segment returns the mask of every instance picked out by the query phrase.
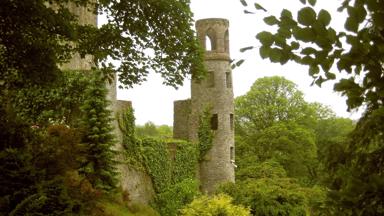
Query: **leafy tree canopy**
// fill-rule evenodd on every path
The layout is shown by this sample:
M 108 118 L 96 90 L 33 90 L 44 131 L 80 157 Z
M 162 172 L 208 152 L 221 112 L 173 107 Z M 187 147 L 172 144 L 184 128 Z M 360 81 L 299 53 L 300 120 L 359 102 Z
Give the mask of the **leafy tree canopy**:
M 246 130 L 254 132 L 267 128 L 278 122 L 295 122 L 305 124 L 311 119 L 314 114 L 303 97 L 303 93 L 299 91 L 294 83 L 282 77 L 275 76 L 271 77 L 266 77 L 256 80 L 248 93 L 235 99 L 235 106 L 237 119 L 236 120 L 236 129 L 241 134 Z
M 383 64 L 384 58 L 384 5 L 382 0 L 343 0 L 338 11 L 347 13 L 343 30 L 337 31 L 329 24 L 333 16 L 326 10 L 315 10 L 316 0 L 300 0 L 303 4 L 297 15 L 293 15 L 291 11 L 283 9 L 279 17 L 273 16 L 266 16 L 264 20 L 266 24 L 277 27 L 277 32 L 260 32 L 257 37 L 262 45 L 259 50 L 261 57 L 282 64 L 292 61 L 308 66 L 308 74 L 314 78 L 314 83 L 320 86 L 324 81 L 336 79 L 339 73 L 346 72 L 347 77 L 337 80 L 334 89 L 347 97 L 347 104 L 350 110 L 365 106 L 366 110 L 362 118 L 358 122 L 349 139 L 345 145 L 335 145 L 339 151 L 330 151 L 329 170 L 333 178 L 330 196 L 334 209 L 332 214 L 353 215 L 378 215 L 383 214 L 383 189 L 383 172 L 382 168 L 384 144 L 383 133 L 384 109 L 383 105 L 384 79 L 384 69 Z M 246 0 L 239 0 L 243 5 L 247 5 Z M 263 8 L 259 5 L 255 9 Z
M 189 0 L 167 0 L 155 1 L 131 0 L 127 1 L 101 0 L 96 3 L 92 0 L 42 0 L 20 1 L 4 0 L 1 5 L 0 14 L 0 47 L 3 54 L 1 80 L 0 84 L 2 88 L 6 83 L 15 87 L 22 84 L 26 81 L 36 83 L 51 81 L 58 70 L 58 65 L 65 62 L 77 51 L 83 57 L 87 54 L 93 55 L 96 64 L 107 75 L 112 72 L 119 72 L 121 84 L 127 87 L 144 80 L 150 69 L 162 74 L 165 84 L 175 86 L 181 84 L 184 77 L 194 72 L 197 77 L 202 67 L 202 53 L 199 48 L 192 29 L 192 14 L 189 8 Z M 98 27 L 78 24 L 76 17 L 68 8 L 68 4 L 86 7 L 94 14 L 107 14 L 107 23 Z M 121 61 L 118 66 L 108 63 L 110 59 Z M 5 71 L 4 65 L 15 70 Z M 25 14 L 29 14 L 26 20 Z

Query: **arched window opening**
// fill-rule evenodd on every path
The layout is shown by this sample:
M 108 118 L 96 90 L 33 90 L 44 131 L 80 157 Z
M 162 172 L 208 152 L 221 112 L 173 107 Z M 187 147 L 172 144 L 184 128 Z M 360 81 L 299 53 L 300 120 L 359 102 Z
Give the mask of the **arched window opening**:
M 215 31 L 211 28 L 207 30 L 205 40 L 205 45 L 206 51 L 211 51 L 216 50 L 217 46 L 216 48 L 216 38 Z
M 205 38 L 205 45 L 206 51 L 212 51 L 213 49 L 212 45 L 212 41 L 211 38 L 207 35 Z

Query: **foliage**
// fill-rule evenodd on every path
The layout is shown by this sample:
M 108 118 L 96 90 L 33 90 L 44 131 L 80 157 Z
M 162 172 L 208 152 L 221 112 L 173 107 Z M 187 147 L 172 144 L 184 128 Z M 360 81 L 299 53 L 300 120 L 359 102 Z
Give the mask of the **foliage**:
M 191 201 L 198 193 L 198 184 L 195 179 L 197 162 L 198 159 L 196 146 L 190 143 L 185 141 L 171 140 L 167 141 L 150 138 L 146 138 L 144 139 L 137 139 L 136 148 L 139 150 L 135 158 L 139 159 L 148 174 L 152 180 L 156 194 L 154 205 L 157 210 L 163 215 L 177 215 L 178 210 L 183 206 Z
M 162 74 L 165 84 L 176 86 L 181 84 L 184 77 L 194 71 L 197 77 L 202 69 L 202 52 L 191 28 L 192 14 L 189 8 L 189 1 L 156 1 L 158 3 L 138 1 L 127 1 L 123 2 L 108 0 L 99 1 L 96 5 L 94 0 L 56 0 L 52 1 L 42 0 L 36 0 L 25 2 L 6 0 L 2 5 L 0 13 L 1 18 L 0 29 L 0 43 L 6 47 L 5 54 L 5 62 L 9 67 L 17 69 L 18 79 L 11 83 L 15 87 L 26 80 L 26 83 L 45 83 L 53 80 L 60 64 L 68 60 L 74 52 L 79 52 L 83 58 L 86 54 L 93 55 L 97 65 L 105 72 L 121 72 L 120 80 L 126 87 L 144 80 L 150 69 Z M 108 21 L 100 27 L 78 24 L 76 16 L 69 11 L 67 4 L 88 7 L 90 12 L 106 14 Z M 121 65 L 116 67 L 107 62 L 108 57 L 114 60 L 120 60 Z M 24 14 L 29 14 L 30 19 L 24 20 Z M 6 78 L 11 78 L 11 76 L 2 77 L 2 81 Z M 137 8 L 133 11 L 129 9 Z M 9 79 L 4 82 L 12 81 Z M 55 5 L 50 7 L 46 5 Z
M 203 112 L 199 118 L 198 136 L 199 144 L 198 142 L 199 148 L 199 161 L 204 160 L 204 157 L 207 153 L 212 147 L 213 143 L 213 136 L 214 136 L 213 132 L 211 128 L 211 113 L 210 108 L 206 108 Z
M 136 136 L 139 138 L 143 138 L 148 137 L 166 139 L 171 139 L 173 136 L 173 130 L 171 126 L 165 125 L 156 126 L 153 122 L 147 122 L 142 126 L 138 125 L 135 129 Z
M 299 91 L 294 83 L 282 77 L 274 76 L 272 77 L 263 77 L 256 80 L 249 91 L 244 95 L 236 98 L 235 102 L 236 120 L 236 132 L 241 135 L 250 135 L 247 131 L 254 133 L 269 127 L 278 122 L 295 122 L 302 125 L 309 126 L 314 117 L 308 104 L 303 97 L 303 93 Z
M 30 85 L 26 84 L 21 88 L 9 92 L 12 107 L 15 111 L 18 117 L 29 123 L 44 126 L 54 123 L 59 123 L 74 126 L 78 126 L 81 113 L 80 106 L 85 102 L 85 90 L 91 85 L 90 78 L 91 76 L 89 72 L 83 71 L 65 71 L 57 74 L 57 79 L 51 83 L 44 85 Z
M 383 86 L 383 65 L 384 47 L 383 21 L 384 7 L 381 1 L 371 0 L 343 0 L 339 12 L 346 11 L 347 16 L 344 23 L 344 29 L 338 32 L 330 26 L 332 16 L 325 10 L 314 11 L 315 1 L 307 1 L 311 4 L 300 9 L 295 20 L 290 11 L 284 9 L 279 19 L 274 16 L 273 23 L 266 19 L 266 23 L 277 27 L 277 33 L 261 32 L 257 36 L 262 45 L 259 51 L 262 58 L 268 58 L 273 62 L 285 63 L 291 60 L 309 67 L 308 74 L 314 78 L 314 83 L 320 85 L 325 81 L 335 79 L 339 73 L 346 72 L 346 77 L 338 80 L 334 86 L 334 90 L 340 92 L 347 97 L 347 105 L 350 110 L 361 107 L 366 107 L 365 114 L 359 121 L 346 143 L 333 145 L 333 149 L 327 159 L 327 167 L 332 176 L 330 186 L 332 190 L 329 196 L 333 205 L 333 214 L 352 215 L 379 215 L 383 213 L 382 206 L 382 191 L 376 188 L 382 188 L 380 182 L 382 171 L 379 167 L 383 159 L 383 141 L 381 137 L 382 132 Z M 338 72 L 334 72 L 337 68 Z
M 367 102 L 370 106 L 380 106 L 382 98 L 380 94 L 382 87 L 380 83 L 382 83 L 383 61 L 382 57 L 384 53 L 382 47 L 384 43 L 384 37 L 381 31 L 383 27 L 382 19 L 384 8 L 380 2 L 381 1 L 361 0 L 354 1 L 344 0 L 338 11 L 347 11 L 348 16 L 345 21 L 345 30 L 337 32 L 330 24 L 332 18 L 329 12 L 323 9 L 318 12 L 314 11 L 315 0 L 310 6 L 306 6 L 300 9 L 295 19 L 290 11 L 283 9 L 279 18 L 272 16 L 268 19 L 263 19 L 268 25 L 277 26 L 279 30 L 275 33 L 265 32 L 260 32 L 257 36 L 262 45 L 260 49 L 260 54 L 262 58 L 268 58 L 273 62 L 278 62 L 284 65 L 287 61 L 291 60 L 309 67 L 309 75 L 314 78 L 314 83 L 320 85 L 325 81 L 335 79 L 337 74 L 331 66 L 337 66 L 337 70 L 347 72 L 349 78 L 343 78 L 336 82 L 334 89 L 347 96 L 347 103 L 350 109 L 356 108 Z M 273 17 L 274 22 L 268 22 Z
M 160 193 L 166 190 L 169 186 L 171 182 L 172 174 L 170 169 L 171 163 L 170 156 L 166 145 L 164 141 L 147 138 L 142 140 L 140 146 L 141 150 L 140 155 L 141 153 L 143 159 L 143 163 L 148 173 L 151 177 L 156 193 Z
M 382 132 L 383 130 L 384 113 L 382 108 L 370 112 L 360 119 L 355 129 L 352 133 L 349 141 L 347 145 L 339 146 L 338 151 L 334 151 L 328 160 L 327 167 L 330 172 L 330 203 L 333 208 L 334 212 L 341 213 L 345 215 L 373 215 L 382 214 L 383 210 L 382 206 L 383 202 L 382 196 L 383 192 L 383 158 L 383 145 L 384 141 Z
M 26 213 L 36 215 L 70 215 L 75 214 L 79 215 L 86 214 L 88 210 L 87 208 L 93 206 L 92 201 L 98 198 L 95 191 L 90 184 L 86 187 L 87 180 L 76 174 L 82 158 L 84 158 L 84 150 L 80 144 L 80 134 L 75 130 L 62 125 L 53 125 L 46 129 L 41 129 L 37 128 L 33 129 L 22 124 L 19 125 L 20 130 L 16 132 L 21 138 L 23 145 L 16 148 L 9 148 L 3 149 L 0 153 L 0 159 L 1 163 L 0 170 L 2 173 L 0 180 L 2 186 L 0 190 L 1 198 L 1 212 L 6 215 L 23 215 Z M 30 131 L 30 136 L 26 138 L 28 127 Z M 5 128 L 4 131 L 10 130 Z
M 82 172 L 89 178 L 91 182 L 96 188 L 100 188 L 104 190 L 110 190 L 115 188 L 117 179 L 116 178 L 117 171 L 115 169 L 116 161 L 115 157 L 116 153 L 112 148 L 115 143 L 114 137 L 112 133 L 111 119 L 111 111 L 107 110 L 108 102 L 106 98 L 107 92 L 105 82 L 99 75 L 95 75 L 92 80 L 90 87 L 84 92 L 86 99 L 80 110 L 85 114 L 82 116 L 83 122 L 82 126 L 85 133 L 82 142 L 86 145 L 87 151 L 86 160 L 82 168 Z
M 103 198 L 99 200 L 96 207 L 92 213 L 92 215 L 99 216 L 97 215 L 104 216 L 102 215 L 115 216 L 122 216 L 120 215 L 129 216 L 159 216 L 159 214 L 153 209 L 150 206 L 142 204 L 135 203 L 131 204 L 129 204 L 123 200 L 119 193 L 115 193 L 117 194 L 112 194 Z
M 293 177 L 300 178 L 303 182 L 312 183 L 316 176 L 313 176 L 317 167 L 317 153 L 315 136 L 312 129 L 316 123 L 319 115 L 315 108 L 321 107 L 320 105 L 307 103 L 303 98 L 303 94 L 296 87 L 294 83 L 282 77 L 273 76 L 261 78 L 255 81 L 249 92 L 235 99 L 236 120 L 236 156 L 239 167 L 239 173 L 256 163 L 260 163 L 272 159 L 277 161 L 283 166 L 289 177 Z
M 212 197 L 204 196 L 198 198 L 181 210 L 181 215 L 186 216 L 218 216 L 222 215 L 233 216 L 246 216 L 250 215 L 249 210 L 241 206 L 236 205 L 232 204 L 232 198 L 223 194 L 219 194 Z
M 127 151 L 128 152 L 133 152 L 135 151 L 134 147 L 136 143 L 135 124 L 135 120 L 133 108 L 130 107 L 125 110 L 121 111 L 121 112 L 116 114 L 116 118 L 118 122 L 118 125 L 119 129 L 122 133 L 122 141 L 123 146 Z
M 165 216 L 179 215 L 178 213 L 181 208 L 190 203 L 193 199 L 199 195 L 199 186 L 197 181 L 190 178 L 186 178 L 181 181 L 176 183 L 167 190 L 157 195 L 155 200 L 156 206 L 160 214 Z

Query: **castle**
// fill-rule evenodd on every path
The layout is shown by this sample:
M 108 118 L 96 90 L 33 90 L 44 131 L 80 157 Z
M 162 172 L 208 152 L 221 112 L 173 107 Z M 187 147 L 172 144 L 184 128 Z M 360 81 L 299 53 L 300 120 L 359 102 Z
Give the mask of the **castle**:
M 213 132 L 213 144 L 211 149 L 207 153 L 200 164 L 197 172 L 201 185 L 201 191 L 205 193 L 209 193 L 213 192 L 216 186 L 223 182 L 235 182 L 234 171 L 235 166 L 234 161 L 234 100 L 232 84 L 232 76 L 230 64 L 229 47 L 229 22 L 225 19 L 212 18 L 212 19 L 197 20 L 196 25 L 197 35 L 198 39 L 205 49 L 205 63 L 208 73 L 205 79 L 197 81 L 193 79 L 191 81 L 191 98 L 186 100 L 178 101 L 174 101 L 174 138 L 186 140 L 190 141 L 194 143 L 198 142 L 198 135 L 199 119 L 205 109 L 210 108 L 211 118 L 210 117 L 211 129 Z M 125 166 L 120 166 L 121 180 L 120 182 L 123 189 L 129 191 L 132 200 L 138 202 L 147 203 L 151 198 L 153 191 L 150 178 L 144 173 Z M 81 58 L 76 54 L 68 63 L 62 66 L 63 69 L 78 70 L 90 70 L 92 65 L 92 57 L 88 56 Z M 108 98 L 111 102 L 110 108 L 114 114 L 131 106 L 131 102 L 116 100 L 116 80 L 108 86 L 109 91 Z M 97 16 L 86 9 L 70 5 L 69 7 L 72 12 L 77 15 L 80 23 L 97 26 Z M 114 123 L 117 140 L 121 143 L 122 135 L 117 126 L 117 120 Z M 122 145 L 118 144 L 115 150 L 122 150 Z

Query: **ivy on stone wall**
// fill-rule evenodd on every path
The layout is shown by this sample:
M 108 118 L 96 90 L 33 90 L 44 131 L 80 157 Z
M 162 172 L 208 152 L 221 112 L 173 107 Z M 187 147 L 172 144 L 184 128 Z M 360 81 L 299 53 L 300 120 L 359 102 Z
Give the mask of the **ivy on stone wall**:
M 194 179 L 196 176 L 196 171 L 198 164 L 198 150 L 195 145 L 194 145 L 189 142 L 181 140 L 172 140 L 168 142 L 168 145 L 174 145 L 176 149 L 172 166 L 172 179 L 173 183 L 178 183 L 184 180 L 185 179 Z
M 10 92 L 10 99 L 13 106 L 12 108 L 19 117 L 29 124 L 46 125 L 54 123 L 59 123 L 76 126 L 78 123 L 80 112 L 79 106 L 84 103 L 85 97 L 84 92 L 90 85 L 89 72 L 83 71 L 64 71 L 59 74 L 56 81 L 43 86 L 35 84 L 26 84 L 16 91 Z
M 160 193 L 166 190 L 170 186 L 172 173 L 171 169 L 171 162 L 169 153 L 165 141 L 149 138 L 144 138 L 146 139 L 139 140 L 141 152 L 139 153 L 142 155 L 144 167 L 145 167 L 147 172 L 150 176 L 153 182 L 154 188 L 156 193 Z
M 213 132 L 211 128 L 211 108 L 207 107 L 200 116 L 199 119 L 198 136 L 199 144 L 198 142 L 199 148 L 199 159 L 200 161 L 204 160 L 204 157 L 207 153 L 212 147 L 213 143 Z
M 122 140 L 123 147 L 129 152 L 134 152 L 136 151 L 135 147 L 136 145 L 135 130 L 135 119 L 133 109 L 130 107 L 116 114 L 116 118 L 118 122 L 118 126 L 123 135 Z

